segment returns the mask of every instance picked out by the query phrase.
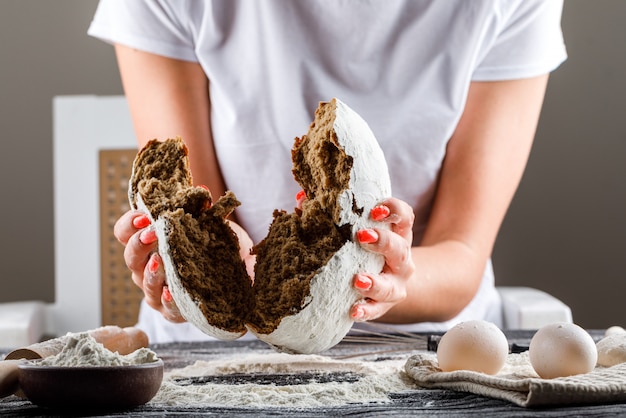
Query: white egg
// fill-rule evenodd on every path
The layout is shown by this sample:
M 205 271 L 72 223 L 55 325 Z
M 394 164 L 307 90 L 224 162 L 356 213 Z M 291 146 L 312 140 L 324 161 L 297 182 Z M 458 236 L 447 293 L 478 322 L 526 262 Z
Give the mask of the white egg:
M 609 367 L 626 362 L 626 332 L 620 332 L 618 333 L 614 333 L 607 336 L 600 340 L 596 345 L 598 353 L 597 365 L 605 367 Z
M 539 329 L 532 338 L 529 347 L 529 357 L 532 366 L 540 377 L 548 379 L 587 373 L 593 370 L 596 364 L 598 355 L 595 342 L 585 330 L 576 324 L 559 322 L 546 325 Z
M 612 335 L 619 334 L 625 334 L 626 332 L 626 331 L 623 327 L 619 326 L 612 326 L 608 328 L 607 328 L 605 332 L 605 337 Z
M 437 357 L 440 369 L 444 371 L 469 370 L 495 375 L 501 369 L 505 362 L 509 351 L 509 347 L 507 339 L 503 332 L 494 324 L 486 321 L 478 320 L 472 320 L 457 324 L 445 333 L 440 340 L 437 351 Z

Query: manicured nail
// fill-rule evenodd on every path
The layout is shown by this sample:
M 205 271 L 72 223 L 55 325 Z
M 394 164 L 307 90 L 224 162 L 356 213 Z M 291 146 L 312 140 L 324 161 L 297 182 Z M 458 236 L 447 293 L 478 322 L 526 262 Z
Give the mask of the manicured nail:
M 353 307 L 351 314 L 352 319 L 356 321 L 362 320 L 362 319 L 364 316 L 364 312 L 363 308 L 359 306 L 354 306 L 356 307 Z
M 203 210 L 207 210 L 211 208 L 212 204 L 212 200 L 210 198 L 206 200 L 205 201 L 202 208 Z M 209 192 L 209 196 L 210 194 L 210 190 L 207 185 L 202 184 L 198 184 L 197 187 L 199 187 Z
M 304 201 L 306 198 L 306 193 L 304 190 L 300 190 L 296 195 L 296 197 L 295 198 L 298 203 Z
M 139 239 L 142 244 L 147 245 L 154 243 L 157 239 L 156 233 L 154 229 L 144 229 L 140 234 Z
M 372 285 L 372 281 L 369 277 L 362 275 L 358 275 L 355 280 L 354 285 L 357 289 L 364 290 L 368 290 L 370 289 Z
M 386 218 L 390 215 L 390 208 L 384 205 L 379 205 L 374 207 L 371 211 L 371 215 L 372 219 L 376 221 L 380 221 Z
M 141 215 L 133 219 L 133 226 L 138 229 L 142 229 L 150 225 L 150 219 L 145 215 Z
M 373 243 L 377 241 L 379 237 L 377 232 L 375 230 L 371 229 L 365 229 L 357 231 L 357 238 L 360 243 L 368 244 Z
M 162 297 L 164 302 L 168 303 L 172 302 L 173 298 L 168 288 L 169 287 L 164 287 L 162 293 Z
M 148 271 L 153 274 L 156 273 L 160 265 L 158 256 L 157 254 L 153 254 L 150 258 L 148 264 Z

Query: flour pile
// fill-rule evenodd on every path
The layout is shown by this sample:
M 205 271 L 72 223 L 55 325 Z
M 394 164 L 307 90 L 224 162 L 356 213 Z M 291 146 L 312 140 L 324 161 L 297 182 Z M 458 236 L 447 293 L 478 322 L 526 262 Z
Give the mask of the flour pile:
M 358 403 L 383 403 L 390 402 L 389 393 L 396 393 L 415 389 L 413 382 L 404 375 L 403 366 L 406 359 L 370 362 L 354 361 L 340 361 L 317 355 L 293 355 L 281 353 L 263 354 L 256 354 L 219 361 L 200 361 L 183 369 L 174 370 L 167 373 L 160 390 L 149 404 L 155 406 L 160 405 L 198 407 L 281 407 L 304 408 L 336 406 Z M 217 383 L 213 379 L 201 384 L 180 384 L 189 378 L 243 375 L 259 378 L 265 375 L 300 374 L 306 376 L 312 376 L 319 377 L 293 384 L 261 383 L 249 380 L 242 383 L 229 384 Z M 348 376 L 348 379 L 318 379 L 325 375 Z
M 86 332 L 82 333 L 70 333 L 65 336 L 63 349 L 58 354 L 45 358 L 38 363 L 39 365 L 48 366 L 81 367 L 89 366 L 93 367 L 112 366 L 123 366 L 149 363 L 157 361 L 157 354 L 146 348 L 141 348 L 127 355 L 121 355 L 107 349 Z

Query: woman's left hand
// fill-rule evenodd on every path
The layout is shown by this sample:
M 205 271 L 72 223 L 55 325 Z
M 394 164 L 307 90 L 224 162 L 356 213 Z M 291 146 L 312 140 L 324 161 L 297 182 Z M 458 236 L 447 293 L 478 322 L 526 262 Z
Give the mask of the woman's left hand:
M 392 307 L 401 302 L 407 297 L 407 283 L 416 270 L 412 255 L 413 225 L 415 216 L 412 208 L 407 203 L 395 198 L 390 198 L 371 210 L 370 216 L 373 220 L 391 224 L 391 230 L 380 228 L 364 229 L 357 232 L 357 239 L 364 249 L 384 255 L 385 263 L 380 274 L 366 273 L 359 273 L 354 276 L 353 286 L 365 298 L 354 304 L 350 312 L 351 317 L 356 321 L 366 321 L 379 318 L 389 311 Z

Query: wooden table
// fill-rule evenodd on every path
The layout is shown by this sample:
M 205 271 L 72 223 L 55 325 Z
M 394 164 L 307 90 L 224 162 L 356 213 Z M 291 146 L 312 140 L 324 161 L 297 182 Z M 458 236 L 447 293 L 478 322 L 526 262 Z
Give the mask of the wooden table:
M 521 408 L 507 402 L 466 393 L 444 390 L 415 389 L 409 392 L 390 394 L 391 402 L 383 404 L 355 404 L 333 407 L 311 408 L 289 408 L 279 407 L 247 408 L 231 406 L 203 408 L 183 407 L 157 407 L 149 404 L 127 411 L 112 413 L 101 413 L 96 415 L 115 417 L 138 416 L 152 417 L 163 416 L 222 416 L 226 415 L 249 416 L 286 416 L 311 417 L 347 415 L 370 416 L 429 416 L 462 417 L 479 415 L 485 417 L 503 416 L 510 417 L 535 416 L 550 417 L 595 416 L 599 417 L 618 416 L 626 416 L 626 403 L 535 409 Z M 177 369 L 192 364 L 197 360 L 218 360 L 238 354 L 262 353 L 270 353 L 274 351 L 263 343 L 258 341 L 247 341 L 221 342 L 160 344 L 152 347 L 164 361 L 167 370 Z M 58 416 L 58 412 L 37 407 L 27 400 L 12 396 L 0 400 L 0 417 L 31 417 Z M 324 354 L 334 357 L 358 355 L 388 348 L 380 345 L 342 343 Z M 509 340 L 523 345 L 528 343 L 532 332 L 508 332 Z M 285 375 L 259 376 L 249 375 L 245 380 L 249 382 L 258 379 L 275 379 L 277 384 L 289 384 L 279 380 L 285 380 Z M 89 415 L 76 411 L 75 416 L 85 416 Z M 290 375 L 291 379 L 299 377 Z M 411 354 L 405 351 L 406 356 Z

